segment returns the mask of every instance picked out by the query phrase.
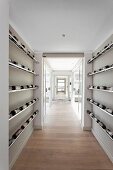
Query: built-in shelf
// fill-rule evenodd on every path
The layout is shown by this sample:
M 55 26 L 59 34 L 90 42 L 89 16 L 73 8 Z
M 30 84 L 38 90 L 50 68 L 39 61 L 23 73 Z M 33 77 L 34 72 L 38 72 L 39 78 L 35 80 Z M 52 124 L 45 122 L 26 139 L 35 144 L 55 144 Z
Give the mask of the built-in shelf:
M 15 36 L 12 36 L 10 33 L 9 36 L 9 40 L 14 44 L 21 50 L 25 52 L 24 53 L 36 62 L 38 62 L 34 56 L 32 55 L 25 49 L 24 48 L 19 41 L 15 40 L 17 39 L 13 37 Z
M 18 65 L 11 62 L 9 62 L 9 66 L 13 67 L 14 68 L 22 70 L 32 74 L 36 76 L 37 76 L 37 74 L 31 71 L 26 68 L 21 68 L 23 67 L 19 66 Z
M 103 109 L 95 104 L 95 103 L 89 101 L 90 104 L 95 106 L 101 110 L 106 113 L 112 117 L 113 117 L 113 114 L 110 113 L 104 109 Z M 96 103 L 98 103 L 97 101 Z M 99 102 L 99 104 L 100 104 L 100 103 Z
M 92 57 L 92 58 L 88 60 L 88 63 L 91 63 L 92 62 L 96 59 L 104 54 L 113 48 L 113 43 L 110 44 L 103 49 L 103 50 L 98 53 L 97 54 L 97 55 Z
M 95 121 L 102 130 L 104 131 L 111 140 L 113 140 L 113 138 L 108 134 L 106 130 L 108 129 L 103 129 L 102 126 L 100 126 L 98 122 L 97 123 L 96 120 L 94 118 L 98 119 L 100 123 L 101 121 L 97 118 L 96 118 L 94 114 L 93 113 L 93 117 L 92 115 L 91 117 L 89 113 L 87 113 L 92 120 L 95 120 Z M 88 110 L 88 112 L 89 112 L 89 111 Z
M 24 111 L 26 110 L 33 105 L 40 99 L 36 98 L 36 101 L 35 101 L 31 104 L 22 110 L 20 111 L 16 114 L 10 117 L 9 120 L 10 121 L 19 115 Z M 34 100 L 33 98 L 32 102 Z M 19 106 L 18 110 L 20 108 Z M 28 101 L 28 103 L 29 103 L 29 102 Z M 21 107 L 22 107 L 22 106 L 21 105 Z
M 102 91 L 106 92 L 113 93 L 113 90 L 105 89 L 100 89 L 102 88 L 99 89 L 95 88 L 91 88 L 91 87 L 87 89 L 92 90 Z
M 31 90 L 35 90 L 39 88 L 37 87 L 33 88 L 27 88 L 15 90 L 9 90 L 9 94 L 12 93 L 24 91 Z
M 11 148 L 11 147 L 17 140 L 22 134 L 25 130 L 31 123 L 35 118 L 38 113 L 38 110 L 37 110 L 26 120 L 27 121 L 22 124 L 24 125 L 21 125 L 20 129 L 17 130 L 15 134 L 12 135 L 12 139 L 13 137 L 18 131 L 18 130 L 22 130 L 21 131 L 17 137 L 13 139 L 13 141 L 10 145 L 9 143 L 9 148 Z M 25 123 L 26 123 L 28 124 L 24 127 Z M 23 126 L 24 128 L 22 128 Z M 31 120 L 30 121 L 30 119 L 31 119 Z M 29 123 L 27 123 L 27 122 L 28 122 Z
M 99 70 L 95 71 L 97 70 L 94 71 L 96 72 L 88 73 L 88 76 L 92 76 L 96 74 L 98 74 L 104 72 L 109 71 L 113 69 L 113 66 L 110 67 L 105 69 L 103 68 L 101 68 L 100 72 Z

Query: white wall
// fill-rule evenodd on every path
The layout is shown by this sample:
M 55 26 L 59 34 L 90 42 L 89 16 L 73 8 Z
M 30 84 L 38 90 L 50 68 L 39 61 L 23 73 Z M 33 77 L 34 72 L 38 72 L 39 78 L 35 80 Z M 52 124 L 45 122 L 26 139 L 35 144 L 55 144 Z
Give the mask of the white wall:
M 8 108 L 8 74 L 9 76 L 8 69 L 8 30 L 9 25 L 8 20 L 9 15 L 8 12 L 8 0 L 0 0 L 0 97 L 0 127 L 1 131 L 0 140 L 0 170 L 8 170 L 9 165 L 8 156 L 8 136 L 8 116 L 9 113 Z
M 88 86 L 91 85 L 92 85 L 92 77 L 88 77 L 87 75 L 89 71 L 90 73 L 92 70 L 92 64 L 88 65 L 87 62 L 92 56 L 92 53 L 84 53 L 83 64 L 83 104 L 82 119 L 82 126 L 84 130 L 90 130 L 91 128 L 91 120 L 87 114 L 87 110 L 92 110 L 92 106 L 88 103 L 87 98 L 92 98 L 92 92 L 88 90 Z
M 39 114 L 37 116 L 34 121 L 34 128 L 37 129 L 41 129 L 43 128 L 44 114 L 43 110 L 44 108 L 43 92 L 43 60 L 42 53 L 36 53 L 35 56 L 36 59 L 38 60 L 39 64 L 35 64 L 34 67 L 35 70 L 38 74 L 37 78 L 34 80 L 34 84 L 38 85 L 39 86 L 38 90 L 34 92 L 34 97 L 38 97 L 39 99 L 39 100 L 35 106 L 34 105 L 34 109 L 38 109 L 39 110 Z

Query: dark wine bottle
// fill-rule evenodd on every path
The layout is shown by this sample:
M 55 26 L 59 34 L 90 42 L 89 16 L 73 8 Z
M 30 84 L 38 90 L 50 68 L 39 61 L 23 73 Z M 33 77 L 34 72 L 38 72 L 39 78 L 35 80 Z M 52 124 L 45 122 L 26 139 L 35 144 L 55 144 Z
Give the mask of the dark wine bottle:
M 22 130 L 25 128 L 23 124 L 21 127 Z
M 12 63 L 18 65 L 18 62 L 14 61 L 12 61 Z
M 12 86 L 12 90 L 16 90 L 16 86 Z
M 22 106 L 19 108 L 21 112 L 23 110 L 23 106 Z
M 88 109 L 87 112 L 89 115 L 91 113 Z
M 29 119 L 25 122 L 28 124 L 29 124 Z
M 23 68 L 25 68 L 25 66 L 23 65 L 20 66 Z
M 110 65 L 106 65 L 105 67 L 104 65 L 104 69 L 106 69 L 110 67 Z
M 24 89 L 24 86 L 21 86 L 21 89 Z
M 15 115 L 18 113 L 19 113 L 20 110 L 18 109 L 14 109 L 16 110 L 12 110 L 10 113 L 10 115 L 14 116 Z
M 27 108 L 29 105 L 29 103 L 26 103 Z
M 99 122 L 99 125 L 104 129 L 106 129 L 106 126 L 101 122 Z

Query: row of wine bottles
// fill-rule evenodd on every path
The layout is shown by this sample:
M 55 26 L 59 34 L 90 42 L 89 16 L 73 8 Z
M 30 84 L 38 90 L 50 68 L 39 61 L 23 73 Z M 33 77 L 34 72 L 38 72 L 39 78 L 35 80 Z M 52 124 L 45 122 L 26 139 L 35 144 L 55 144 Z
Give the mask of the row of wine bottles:
M 105 131 L 106 129 L 106 131 L 110 136 L 113 140 L 113 132 L 108 129 L 105 124 L 96 117 L 91 111 L 87 110 L 87 112 L 90 116 L 90 117 L 96 121 Z
M 9 114 L 9 119 L 16 115 L 20 112 L 27 108 L 31 105 L 33 104 L 38 100 L 40 99 L 36 98 L 28 102 L 24 105 L 19 107 L 20 108 L 16 108 L 16 109 L 11 111 Z
M 97 52 L 96 56 L 93 56 L 90 60 L 89 58 L 88 63 L 90 63 L 95 59 L 102 55 L 107 51 L 112 48 L 113 48 L 113 43 L 107 45 L 103 48 L 105 49 L 103 49 L 98 52 Z
M 106 106 L 95 101 L 93 99 L 87 98 L 87 102 L 88 101 L 93 104 L 99 107 L 107 112 L 112 115 L 113 115 L 113 110 L 109 108 L 106 107 Z
M 27 54 L 30 58 L 35 59 L 35 58 L 34 54 L 29 51 L 23 43 L 21 43 L 15 35 L 14 36 L 10 30 L 9 33 L 9 39 L 14 42 L 17 46 Z
M 23 86 L 9 86 L 9 90 L 11 91 L 12 90 L 16 90 L 25 89 L 34 88 L 38 88 L 38 85 L 27 85 Z
M 107 65 L 103 67 L 98 69 L 99 70 L 94 70 L 93 72 L 89 72 L 88 75 L 92 75 L 102 71 L 106 71 L 106 70 L 111 68 L 112 70 L 113 68 L 113 64 L 109 65 Z
M 34 118 L 38 113 L 38 110 L 36 110 L 23 124 L 12 136 L 9 140 L 9 147 L 17 138 L 24 130 L 28 125 Z
M 101 86 L 99 86 L 89 85 L 89 89 L 97 89 L 108 90 L 113 91 L 113 87 Z
M 33 73 L 36 74 L 34 70 L 32 70 L 24 65 L 22 64 L 20 64 L 16 61 L 12 61 L 10 58 L 9 60 L 9 64 L 15 64 L 13 65 L 17 66 L 21 68 L 24 68 L 25 70 Z

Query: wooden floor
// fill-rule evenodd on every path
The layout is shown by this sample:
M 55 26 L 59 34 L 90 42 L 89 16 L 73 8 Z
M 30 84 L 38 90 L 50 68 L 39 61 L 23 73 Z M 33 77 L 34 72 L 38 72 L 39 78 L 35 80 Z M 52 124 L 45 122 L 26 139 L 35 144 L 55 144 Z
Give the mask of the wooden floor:
M 20 156 L 16 162 L 12 170 L 113 170 L 113 165 L 108 158 L 96 140 L 90 132 L 83 132 L 81 128 L 78 120 L 75 115 L 69 102 L 58 101 L 60 102 L 54 104 L 51 108 L 51 110 L 47 115 L 45 126 L 43 131 L 35 131 L 29 140 L 27 144 L 23 150 Z

